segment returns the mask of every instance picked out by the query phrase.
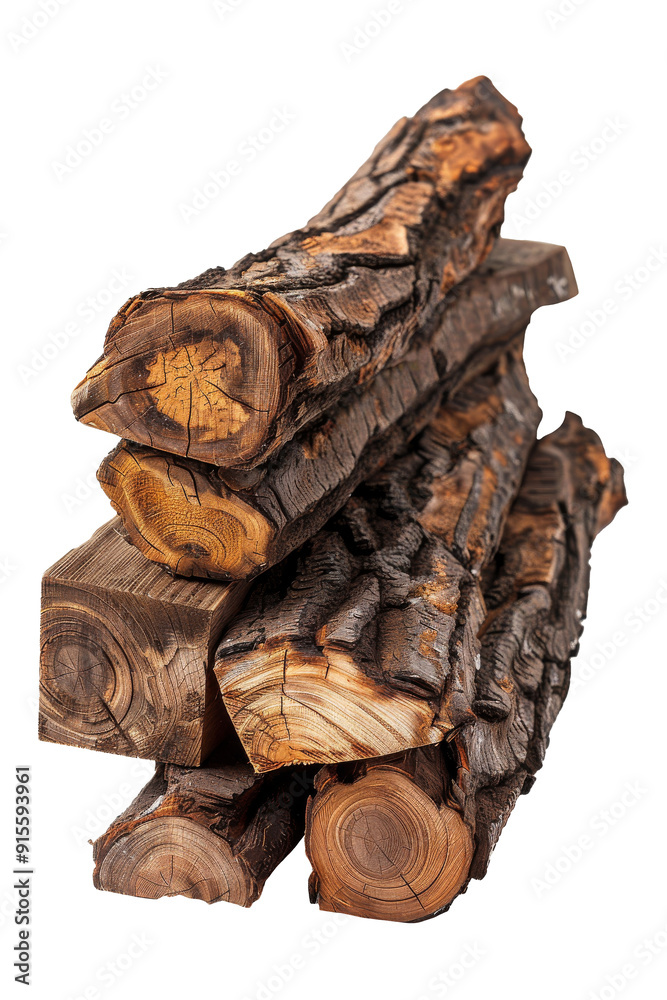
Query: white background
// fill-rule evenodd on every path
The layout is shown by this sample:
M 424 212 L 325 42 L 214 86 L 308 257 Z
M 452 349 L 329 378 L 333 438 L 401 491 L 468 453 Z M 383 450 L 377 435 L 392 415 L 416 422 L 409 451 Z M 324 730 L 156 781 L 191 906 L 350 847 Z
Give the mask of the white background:
M 1 241 L 3 354 L 1 603 L 3 608 L 2 841 L 0 852 L 0 980 L 14 996 L 26 994 L 13 980 L 12 779 L 14 764 L 30 763 L 34 774 L 34 998 L 100 997 L 327 998 L 541 997 L 658 998 L 667 975 L 667 907 L 665 903 L 665 614 L 667 563 L 664 526 L 664 287 L 665 213 L 664 30 L 657 3 L 591 0 L 538 2 L 408 0 L 366 46 L 357 31 L 385 1 L 245 0 L 217 8 L 208 0 L 71 0 L 45 19 L 36 0 L 5 0 L 0 15 L 2 82 Z M 414 926 L 350 919 L 337 924 L 306 901 L 307 860 L 299 846 L 268 882 L 261 900 L 249 910 L 182 899 L 141 900 L 94 891 L 89 836 L 96 836 L 148 778 L 150 764 L 36 741 L 39 582 L 42 571 L 111 516 L 93 473 L 114 440 L 73 421 L 69 392 L 100 353 L 107 321 L 130 294 L 154 285 L 175 284 L 213 265 L 228 264 L 303 223 L 330 198 L 400 115 L 412 113 L 436 92 L 483 73 L 521 110 L 534 153 L 519 191 L 508 201 L 505 235 L 566 244 L 582 290 L 575 300 L 536 314 L 527 339 L 529 374 L 544 411 L 543 432 L 556 427 L 567 407 L 579 413 L 625 465 L 630 504 L 595 544 L 588 621 L 569 696 L 535 789 L 517 805 L 483 882 L 474 882 L 446 916 Z M 295 117 L 204 209 L 187 223 L 181 207 L 270 120 L 276 107 Z M 113 128 L 82 162 L 58 178 L 67 149 L 106 116 Z M 164 78 L 137 107 L 122 112 L 125 97 L 151 69 Z M 134 933 L 150 942 L 119 979 L 110 968 L 125 956 Z M 566 860 L 583 834 L 589 847 L 578 861 Z M 465 950 L 478 956 L 454 986 Z M 109 292 L 114 272 L 125 273 L 125 285 Z M 617 971 L 630 962 L 634 977 L 624 982 Z M 557 190 L 564 169 L 572 182 Z M 287 976 L 294 955 L 302 967 Z M 655 957 L 641 944 L 656 941 Z

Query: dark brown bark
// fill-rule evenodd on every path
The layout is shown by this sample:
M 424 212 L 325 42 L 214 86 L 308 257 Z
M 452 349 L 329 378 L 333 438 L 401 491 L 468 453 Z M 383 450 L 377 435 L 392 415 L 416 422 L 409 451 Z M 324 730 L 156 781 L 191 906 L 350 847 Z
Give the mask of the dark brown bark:
M 485 78 L 474 79 L 454 91 L 443 91 L 410 119 L 401 119 L 352 179 L 307 226 L 276 241 L 264 253 L 246 256 L 231 269 L 215 268 L 176 288 L 151 290 L 130 300 L 110 324 L 102 357 L 73 392 L 76 418 L 142 444 L 227 468 L 253 468 L 327 410 L 349 389 L 363 384 L 436 328 L 450 291 L 485 260 L 498 233 L 507 195 L 516 188 L 529 154 L 518 113 Z
M 68 553 L 44 574 L 42 588 L 39 738 L 72 746 L 189 765 L 200 764 L 223 738 L 230 727 L 212 671 L 212 657 L 222 629 L 237 611 L 247 591 L 247 584 L 228 584 L 174 579 L 163 569 L 145 559 L 117 533 L 121 523 L 117 519 L 100 528 L 88 542 Z
M 382 760 L 327 766 L 316 776 L 316 794 L 308 807 L 306 845 L 313 868 L 311 896 L 323 909 L 393 920 L 419 920 L 445 909 L 470 880 L 485 875 L 490 854 L 520 794 L 529 790 L 543 760 L 551 728 L 567 692 L 571 656 L 576 652 L 586 610 L 590 547 L 594 537 L 626 502 L 620 465 L 607 459 L 598 438 L 569 413 L 562 427 L 539 443 L 531 458 L 521 490 L 508 519 L 493 570 L 486 579 L 487 616 L 481 634 L 481 665 L 471 678 L 474 689 L 473 711 L 439 746 L 418 749 Z
M 306 769 L 285 769 L 274 775 L 257 775 L 234 749 L 225 748 L 225 753 L 218 752 L 202 768 L 188 768 L 159 763 L 154 777 L 94 845 L 94 885 L 99 889 L 148 898 L 181 895 L 212 903 L 223 900 L 248 907 L 260 896 L 266 879 L 303 837 L 305 807 L 313 782 Z
M 467 821 L 475 830 L 475 854 L 470 876 L 482 878 L 491 852 L 520 792 L 529 790 L 545 756 L 550 730 L 568 692 L 571 656 L 576 655 L 586 613 L 590 568 L 590 550 L 594 538 L 626 503 L 622 466 L 606 457 L 598 435 L 584 427 L 576 415 L 568 413 L 562 427 L 541 441 L 529 464 L 521 491 L 506 525 L 493 576 L 488 583 L 485 595 L 488 612 L 482 636 L 481 667 L 476 679 L 475 722 L 457 732 L 450 743 L 458 758 L 456 793 Z
M 360 488 L 337 517 L 297 554 L 261 578 L 217 649 L 215 671 L 229 715 L 256 770 L 264 770 L 290 763 L 327 762 L 373 757 L 437 741 L 471 717 L 472 681 L 485 609 L 476 577 L 495 552 L 507 512 L 519 486 L 541 414 L 526 380 L 519 344 L 488 372 L 459 391 L 410 450 Z
M 441 399 L 487 366 L 525 326 L 538 306 L 565 299 L 577 291 L 565 249 L 547 244 L 500 240 L 482 268 L 453 292 L 438 327 L 420 346 L 416 345 L 361 386 L 347 392 L 322 420 L 300 432 L 260 467 L 247 472 L 213 466 L 124 441 L 103 461 L 97 476 L 133 542 L 144 555 L 180 575 L 225 579 L 248 579 L 274 565 L 314 534 L 343 504 L 355 488 L 395 454 L 428 423 Z

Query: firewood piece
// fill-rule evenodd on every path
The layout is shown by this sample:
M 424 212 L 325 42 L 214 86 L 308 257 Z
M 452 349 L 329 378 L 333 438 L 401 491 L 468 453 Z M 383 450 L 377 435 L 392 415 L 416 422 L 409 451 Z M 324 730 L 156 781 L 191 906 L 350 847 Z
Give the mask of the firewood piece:
M 438 747 L 420 748 L 390 759 L 324 767 L 318 774 L 307 814 L 306 848 L 313 867 L 310 898 L 324 910 L 410 922 L 445 910 L 472 878 L 483 878 L 491 852 L 520 794 L 528 791 L 543 760 L 551 728 L 567 692 L 571 656 L 576 652 L 586 608 L 590 549 L 594 537 L 626 502 L 620 465 L 607 459 L 597 436 L 583 427 L 579 418 L 569 413 L 561 428 L 541 441 L 533 452 L 521 490 L 509 516 L 495 565 L 496 572 L 485 593 L 489 609 L 482 633 L 481 665 L 475 680 L 475 712 Z
M 145 559 L 119 535 L 120 520 L 115 519 L 98 530 L 89 541 L 68 553 L 43 575 L 42 601 L 39 738 L 62 744 L 189 765 L 200 764 L 231 728 L 212 671 L 212 657 L 223 627 L 237 611 L 247 591 L 246 583 L 226 584 L 174 579 L 163 569 Z
M 449 779 L 439 744 L 380 759 L 324 767 L 315 780 L 316 795 L 308 802 L 306 847 L 314 870 L 309 883 L 312 902 L 318 902 L 321 909 L 368 917 L 406 921 L 420 920 L 441 910 L 461 891 L 467 880 L 473 854 L 473 834 L 449 798 Z
M 528 321 L 537 307 L 564 299 L 577 291 L 565 249 L 540 243 L 500 240 L 481 270 L 457 288 L 428 344 L 411 348 L 399 362 L 393 363 L 359 388 L 347 392 L 316 426 L 304 429 L 265 464 L 251 471 L 227 470 L 124 441 L 103 461 L 97 477 L 122 520 L 129 539 L 144 555 L 180 575 L 222 579 L 249 579 L 275 564 L 324 525 L 360 483 L 371 475 L 429 422 L 441 396 L 486 367 Z
M 76 418 L 142 444 L 227 468 L 252 468 L 329 408 L 347 389 L 365 382 L 404 352 L 411 340 L 434 328 L 451 289 L 478 267 L 490 251 L 502 221 L 505 199 L 516 187 L 530 153 L 517 111 L 485 78 L 479 78 L 437 95 L 411 119 L 401 119 L 350 181 L 307 226 L 276 241 L 262 253 L 246 256 L 230 269 L 214 268 L 176 288 L 154 289 L 131 299 L 111 322 L 102 356 L 72 393 Z
M 327 421 L 288 443 L 265 470 L 226 470 L 123 441 L 103 460 L 97 478 L 121 518 L 129 540 L 147 557 L 179 575 L 218 579 L 251 579 L 282 559 L 312 535 L 345 503 L 353 490 L 425 426 L 437 408 L 442 390 L 429 351 L 416 351 L 394 367 L 379 374 L 370 387 L 355 397 L 352 406 L 338 406 Z
M 217 753 L 200 768 L 187 768 L 170 764 L 159 764 L 153 777 L 131 804 L 94 843 L 94 884 L 98 889 L 147 898 L 181 895 L 211 903 L 223 900 L 247 907 L 259 898 L 267 878 L 303 837 L 305 807 L 313 782 L 306 769 L 286 769 L 274 775 L 257 775 L 237 753 L 235 761 L 228 753 Z
M 358 490 L 339 515 L 304 548 L 257 581 L 245 607 L 223 637 L 216 654 L 215 671 L 227 710 L 254 767 L 259 771 L 293 763 L 331 762 L 373 757 L 435 742 L 471 717 L 472 679 L 479 650 L 477 633 L 484 619 L 484 607 L 476 576 L 494 554 L 507 511 L 517 492 L 541 415 L 527 382 L 519 345 L 485 375 L 459 390 L 410 450 Z
M 606 456 L 598 435 L 584 427 L 579 417 L 569 412 L 560 428 L 541 441 L 532 456 L 520 492 L 506 524 L 492 579 L 488 581 L 485 596 L 488 612 L 482 635 L 481 667 L 477 675 L 474 711 L 477 719 L 454 735 L 451 745 L 459 761 L 455 790 L 467 821 L 475 830 L 476 849 L 470 877 L 483 878 L 491 852 L 520 792 L 528 792 L 544 759 L 551 728 L 566 696 L 570 677 L 570 657 L 576 655 L 586 613 L 590 571 L 590 550 L 595 537 L 627 502 L 621 465 Z

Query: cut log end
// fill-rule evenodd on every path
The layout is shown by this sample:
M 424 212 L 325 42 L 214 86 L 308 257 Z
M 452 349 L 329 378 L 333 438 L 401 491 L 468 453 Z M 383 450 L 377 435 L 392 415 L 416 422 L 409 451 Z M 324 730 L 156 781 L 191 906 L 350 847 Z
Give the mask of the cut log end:
M 210 903 L 224 901 L 247 907 L 259 898 L 267 878 L 303 837 L 306 803 L 313 786 L 311 776 L 304 770 L 285 769 L 273 776 L 257 776 L 243 757 L 239 742 L 230 738 L 202 767 L 188 768 L 159 764 L 152 779 L 93 846 L 95 865 L 93 880 L 98 889 L 147 898 L 181 895 Z
M 269 312 L 238 292 L 195 291 L 188 293 L 171 292 L 156 297 L 140 296 L 131 301 L 113 322 L 106 339 L 114 345 L 76 387 L 71 397 L 75 415 L 82 423 L 173 452 L 219 465 L 240 464 L 262 453 L 279 401 L 279 356 L 283 333 L 280 325 Z
M 140 824 L 125 837 L 115 841 L 97 864 L 94 875 L 94 884 L 99 889 L 152 899 L 181 895 L 211 903 L 223 900 L 248 907 L 260 894 L 240 860 L 234 857 L 231 847 L 208 829 L 183 817 L 164 816 L 146 824 Z
M 198 766 L 223 739 L 230 725 L 212 674 L 211 651 L 227 621 L 234 616 L 246 592 L 245 585 L 173 579 L 165 570 L 147 561 L 119 535 L 117 518 L 97 531 L 90 540 L 67 554 L 45 573 L 42 584 L 39 735 L 42 740 L 101 751 Z
M 106 620 L 97 610 L 76 602 L 76 594 L 69 592 L 67 601 L 58 602 L 51 598 L 51 585 L 47 580 L 41 622 L 42 636 L 40 683 L 41 712 L 40 719 L 40 735 L 49 740 L 50 727 L 60 722 L 81 740 L 91 743 L 114 736 L 128 714 L 132 697 L 132 665 L 133 647 L 123 650 L 116 637 L 118 622 L 113 619 L 115 609 L 107 609 Z M 128 752 L 132 752 L 131 741 L 128 736 Z
M 388 766 L 371 769 L 351 784 L 332 783 L 329 788 L 322 789 L 309 806 L 307 851 L 315 873 L 313 881 L 320 909 L 380 919 L 414 921 L 430 916 L 448 906 L 466 882 L 473 854 L 472 835 L 459 813 L 445 804 L 438 804 L 405 774 Z
M 236 663 L 233 678 L 227 675 L 223 660 L 217 665 L 216 674 L 224 692 L 224 703 L 254 769 L 259 773 L 291 764 L 342 762 L 396 753 L 413 743 L 432 744 L 439 742 L 452 725 L 446 713 L 434 719 L 434 711 L 428 700 L 411 696 L 380 680 L 367 677 L 348 653 L 334 649 L 306 652 L 302 649 L 277 648 L 266 653 L 250 652 Z
M 171 455 L 125 442 L 120 443 L 103 461 L 98 472 L 99 481 L 121 519 L 129 540 L 148 558 L 180 576 L 230 580 L 250 579 L 264 568 L 269 557 L 275 530 L 270 520 L 227 488 L 218 477 L 215 467 L 185 462 Z

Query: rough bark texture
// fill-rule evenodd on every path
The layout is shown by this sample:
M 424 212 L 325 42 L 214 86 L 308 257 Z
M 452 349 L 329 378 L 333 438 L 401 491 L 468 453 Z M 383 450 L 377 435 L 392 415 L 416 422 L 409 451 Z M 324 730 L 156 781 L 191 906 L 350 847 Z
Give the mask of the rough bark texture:
M 42 588 L 39 738 L 72 746 L 191 765 L 200 764 L 229 731 L 229 724 L 212 671 L 212 656 L 224 625 L 235 615 L 247 591 L 246 583 L 228 584 L 173 579 L 165 570 L 148 561 L 119 535 L 117 518 L 99 529 L 88 542 L 67 554 L 44 574 Z
M 331 406 L 347 389 L 365 382 L 437 326 L 449 292 L 484 261 L 500 228 L 506 196 L 516 187 L 530 153 L 517 111 L 483 77 L 436 96 L 411 119 L 401 119 L 350 181 L 307 226 L 278 240 L 262 253 L 246 256 L 231 269 L 215 268 L 173 289 L 153 289 L 130 300 L 111 323 L 101 358 L 72 393 L 76 418 L 142 444 L 228 468 L 253 468 Z
M 267 878 L 303 837 L 305 807 L 313 782 L 306 769 L 287 769 L 270 776 L 256 775 L 241 755 L 227 748 L 224 753 L 218 753 L 202 767 L 193 769 L 160 763 L 153 778 L 94 845 L 94 885 L 99 889 L 148 898 L 181 895 L 212 903 L 222 900 L 248 907 L 259 897 Z
M 492 850 L 519 794 L 529 790 L 543 761 L 550 731 L 569 688 L 571 656 L 576 655 L 587 608 L 590 548 L 595 537 L 627 502 L 621 465 L 607 458 L 599 438 L 574 415 L 568 413 L 562 427 L 541 441 L 531 459 L 522 487 L 507 523 L 492 578 L 488 581 L 485 595 L 487 615 L 482 636 L 481 667 L 477 675 L 474 708 L 476 720 L 456 733 L 450 744 L 459 762 L 454 790 L 466 820 L 475 831 L 475 853 L 470 877 L 483 878 Z
M 452 293 L 439 325 L 421 346 L 415 346 L 368 381 L 346 393 L 316 424 L 303 430 L 262 465 L 248 472 L 220 468 L 123 440 L 102 463 L 97 477 L 121 518 L 129 539 L 144 555 L 180 575 L 225 579 L 248 579 L 274 565 L 319 530 L 358 485 L 401 449 L 430 420 L 441 398 L 490 363 L 527 324 L 533 311 L 541 305 L 564 300 L 577 292 L 566 250 L 541 243 L 499 240 L 483 267 Z
M 385 760 L 324 767 L 315 780 L 317 793 L 308 807 L 306 847 L 313 867 L 310 897 L 324 909 L 393 920 L 423 919 L 448 907 L 470 879 L 484 876 L 490 855 L 520 793 L 528 791 L 543 760 L 551 728 L 568 690 L 570 657 L 576 652 L 585 614 L 591 541 L 625 502 L 621 466 L 607 459 L 597 436 L 569 413 L 562 427 L 539 443 L 531 458 L 521 490 L 508 519 L 486 590 L 487 615 L 481 634 L 481 664 L 472 678 L 475 693 L 472 712 L 439 746 L 423 748 Z
M 541 414 L 527 383 L 519 344 L 488 373 L 459 390 L 411 449 L 357 491 L 339 515 L 291 560 L 287 560 L 257 582 L 242 613 L 235 619 L 217 649 L 215 670 L 225 705 L 255 769 L 265 770 L 291 763 L 340 761 L 377 756 L 437 741 L 471 717 L 472 682 L 479 646 L 477 635 L 484 618 L 484 605 L 476 577 L 495 552 L 507 511 L 518 489 Z

